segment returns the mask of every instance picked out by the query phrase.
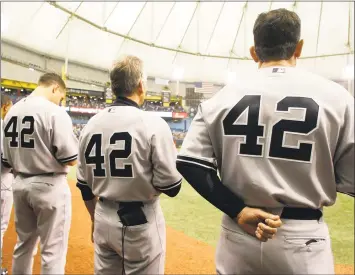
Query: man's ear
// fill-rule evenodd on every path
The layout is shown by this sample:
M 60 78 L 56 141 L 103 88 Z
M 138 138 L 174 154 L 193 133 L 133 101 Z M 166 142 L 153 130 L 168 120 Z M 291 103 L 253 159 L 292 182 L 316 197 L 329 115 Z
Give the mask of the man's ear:
M 255 46 L 251 46 L 249 52 L 250 50 L 250 54 L 253 60 L 257 63 L 259 62 L 259 59 L 257 55 L 255 50 Z
M 295 50 L 294 56 L 295 58 L 299 58 L 301 55 L 304 43 L 304 41 L 302 38 L 298 43 Z
M 144 93 L 143 80 L 140 80 L 137 88 L 138 95 L 140 96 Z

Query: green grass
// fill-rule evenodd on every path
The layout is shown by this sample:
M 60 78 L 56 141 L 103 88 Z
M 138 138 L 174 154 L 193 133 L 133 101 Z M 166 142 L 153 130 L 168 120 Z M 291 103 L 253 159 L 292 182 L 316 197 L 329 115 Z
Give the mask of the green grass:
M 161 196 L 161 202 L 167 224 L 171 227 L 184 233 L 189 236 L 215 247 L 219 237 L 221 219 L 222 213 L 212 206 L 201 197 L 198 194 L 190 185 L 184 182 L 180 194 L 174 198 L 169 198 L 165 195 Z M 325 209 L 325 219 L 328 224 L 332 240 L 332 245 L 336 264 L 354 264 L 354 199 L 340 194 L 335 205 Z M 71 171 L 68 178 L 75 179 L 75 171 Z

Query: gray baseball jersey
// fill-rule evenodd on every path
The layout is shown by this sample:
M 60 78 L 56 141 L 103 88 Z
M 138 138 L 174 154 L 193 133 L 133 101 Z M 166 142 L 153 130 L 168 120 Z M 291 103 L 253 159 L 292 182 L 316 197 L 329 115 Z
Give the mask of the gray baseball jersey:
M 181 184 L 181 176 L 176 169 L 176 149 L 173 142 L 172 134 L 168 125 L 162 118 L 147 113 L 133 106 L 111 106 L 92 117 L 82 131 L 79 140 L 79 151 L 77 173 L 78 184 L 86 184 L 91 188 L 94 195 L 114 201 L 150 201 L 159 195 L 161 191 L 169 190 Z
M 63 164 L 67 163 L 77 158 L 78 143 L 72 129 L 72 123 L 71 119 L 64 109 L 56 105 L 42 97 L 36 96 L 28 96 L 17 103 L 13 106 L 5 117 L 4 125 L 4 152 L 3 161 L 8 163 L 16 172 L 25 174 L 34 175 L 49 173 L 67 173 L 69 168 Z
M 178 157 L 178 161 L 191 163 L 219 171 L 223 184 L 243 199 L 247 205 L 263 207 L 280 207 L 284 206 L 320 208 L 331 205 L 335 202 L 337 191 L 354 195 L 354 99 L 349 92 L 339 85 L 323 78 L 295 68 L 265 68 L 235 85 L 228 85 L 210 99 L 201 104 L 188 132 Z

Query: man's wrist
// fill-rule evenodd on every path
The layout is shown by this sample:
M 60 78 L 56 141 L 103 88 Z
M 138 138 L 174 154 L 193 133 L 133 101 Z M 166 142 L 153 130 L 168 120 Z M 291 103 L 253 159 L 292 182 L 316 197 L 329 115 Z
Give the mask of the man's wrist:
M 237 214 L 235 218 L 236 221 L 239 225 L 239 219 L 241 218 L 243 211 L 243 210 L 247 208 L 247 206 L 244 206 Z

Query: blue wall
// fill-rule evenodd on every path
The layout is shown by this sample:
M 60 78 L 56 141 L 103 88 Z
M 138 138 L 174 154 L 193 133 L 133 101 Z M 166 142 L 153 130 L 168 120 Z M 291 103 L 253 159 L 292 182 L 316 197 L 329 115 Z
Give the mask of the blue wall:
M 188 118 L 177 122 L 169 121 L 167 122 L 169 126 L 172 130 L 181 131 L 187 131 L 190 126 L 192 119 L 190 118 Z

